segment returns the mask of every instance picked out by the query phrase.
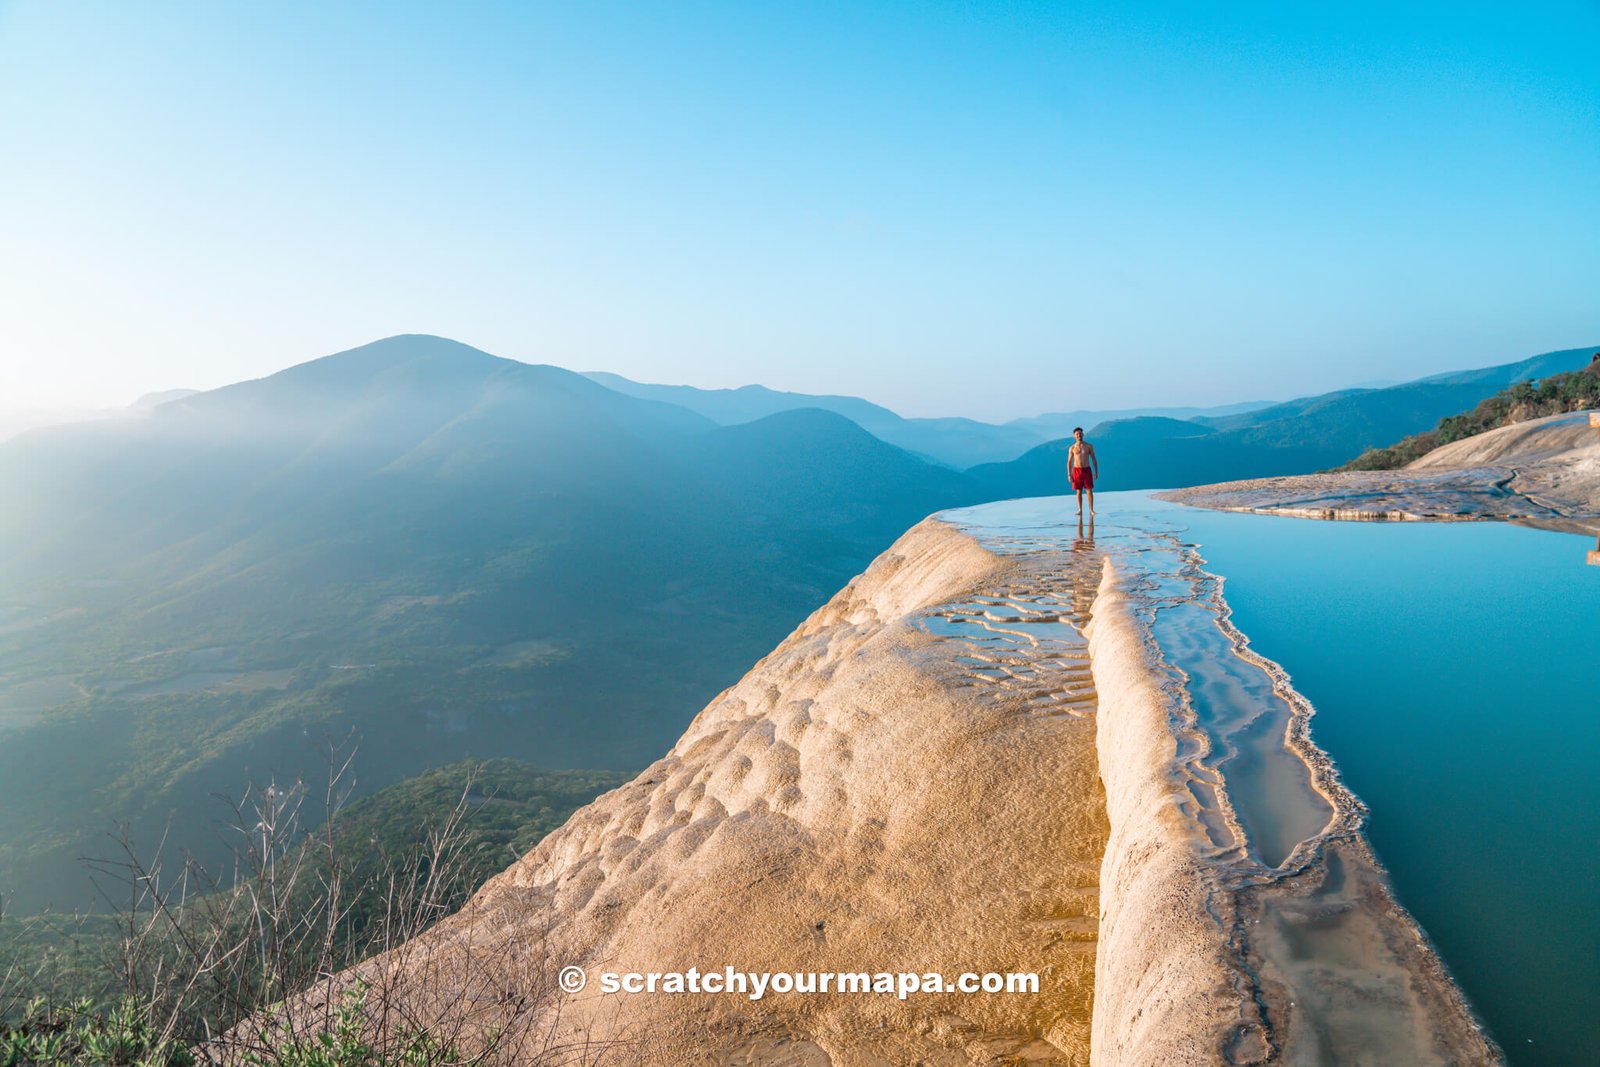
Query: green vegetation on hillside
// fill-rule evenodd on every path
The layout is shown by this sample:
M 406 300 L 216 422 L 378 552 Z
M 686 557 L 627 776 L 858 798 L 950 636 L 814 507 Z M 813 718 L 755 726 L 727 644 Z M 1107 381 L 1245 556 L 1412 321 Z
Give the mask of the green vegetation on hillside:
M 632 777 L 622 772 L 591 770 L 541 770 L 520 761 L 502 758 L 483 761 L 462 761 L 422 773 L 354 803 L 337 815 L 336 832 L 376 857 L 402 855 L 419 844 L 462 803 L 468 812 L 460 828 L 467 893 L 532 849 L 546 835 L 564 824 L 574 811 Z
M 1497 428 L 1547 416 L 1600 407 L 1600 352 L 1589 366 L 1580 370 L 1549 376 L 1540 381 L 1519 382 L 1482 401 L 1472 411 L 1444 417 L 1434 429 L 1409 436 L 1388 447 L 1370 449 L 1352 461 L 1335 469 L 1345 471 L 1398 469 L 1442 446 Z
M 547 771 L 506 759 L 439 767 L 341 809 L 351 763 L 332 765 L 325 799 L 335 808 L 324 822 L 305 787 L 252 789 L 228 820 L 240 844 L 224 878 L 192 858 L 138 857 L 96 863 L 104 888 L 128 893 L 122 912 L 76 916 L 0 917 L 0 1067 L 63 1063 L 192 1064 L 191 1048 L 268 1009 L 282 1014 L 296 1009 L 295 995 L 376 952 L 400 949 L 437 920 L 455 912 L 488 877 L 498 873 L 600 792 L 621 784 L 626 775 L 603 771 Z M 369 985 L 344 988 L 337 1018 L 309 1017 L 256 1062 L 277 1065 L 478 1063 L 454 1050 L 448 1035 L 391 1034 L 379 1042 L 351 1027 Z
M 297 827 L 304 826 L 305 836 L 293 844 L 297 850 L 326 849 L 331 837 L 354 885 L 371 888 L 382 882 L 394 865 L 427 845 L 448 824 L 454 853 L 452 884 L 442 888 L 441 902 L 452 912 L 490 876 L 502 871 L 599 794 L 623 784 L 630 775 L 607 770 L 546 770 L 505 758 L 485 761 L 461 761 L 417 775 L 342 807 L 336 805 L 329 822 L 301 787 L 294 790 Z M 94 1011 L 111 1011 L 118 1003 L 113 962 L 127 933 L 126 917 L 104 911 L 86 914 L 48 913 L 19 917 L 12 910 L 0 908 L 0 1014 L 21 995 L 6 986 L 6 977 L 28 973 L 30 994 L 45 994 L 58 1004 L 88 996 Z M 382 908 L 382 900 L 357 895 L 347 901 L 346 938 Z M 126 867 L 119 861 L 97 864 L 113 874 L 98 881 L 118 906 Z M 300 891 L 316 891 L 313 883 L 305 883 Z M 219 814 L 227 805 L 212 801 Z M 239 822 L 236 811 L 224 821 Z
M 955 472 L 885 443 L 858 422 L 881 410 L 843 397 L 844 415 L 804 407 L 725 427 L 681 405 L 620 393 L 560 368 L 516 363 L 441 338 L 406 335 L 154 407 L 145 418 L 52 427 L 0 443 L 0 891 L 24 912 L 97 906 L 78 857 L 99 852 L 113 814 L 141 845 L 163 838 L 214 861 L 224 856 L 207 798 L 248 778 L 313 779 L 321 772 L 322 739 L 359 735 L 365 765 L 358 797 L 453 761 L 499 755 L 540 765 L 638 770 L 672 744 L 692 716 L 914 523 L 941 508 L 1065 490 L 1064 441 L 1044 444 L 1013 461 Z M 1571 369 L 1588 352 L 1555 352 L 1519 363 L 1394 387 L 1356 390 L 1203 419 L 1126 419 L 1096 428 L 1106 489 L 1188 485 L 1252 475 L 1307 473 L 1431 425 L 1516 380 Z M 804 399 L 744 389 L 725 396 L 687 390 L 695 402 L 786 406 Z M 959 420 L 920 420 L 918 432 L 963 433 Z
M 134 838 L 219 854 L 208 797 L 247 778 L 314 779 L 321 771 L 321 738 L 361 737 L 364 794 L 457 759 L 505 756 L 540 765 L 638 770 L 672 744 L 693 715 L 909 527 L 936 509 L 979 501 L 980 486 L 880 441 L 846 417 L 797 410 L 725 428 L 680 407 L 622 395 L 562 369 L 514 363 L 440 338 L 402 336 L 158 407 L 147 418 L 52 428 L 0 443 L 0 842 L 0 892 L 26 911 L 95 905 L 77 857 L 98 852 L 111 815 L 128 819 Z

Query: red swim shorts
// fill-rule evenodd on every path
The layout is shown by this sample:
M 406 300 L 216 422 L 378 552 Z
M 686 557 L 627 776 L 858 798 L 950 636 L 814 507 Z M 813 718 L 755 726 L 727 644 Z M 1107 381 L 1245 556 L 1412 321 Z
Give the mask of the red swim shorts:
M 1092 490 L 1094 486 L 1094 477 L 1091 469 L 1087 467 L 1069 467 L 1072 487 L 1075 490 Z

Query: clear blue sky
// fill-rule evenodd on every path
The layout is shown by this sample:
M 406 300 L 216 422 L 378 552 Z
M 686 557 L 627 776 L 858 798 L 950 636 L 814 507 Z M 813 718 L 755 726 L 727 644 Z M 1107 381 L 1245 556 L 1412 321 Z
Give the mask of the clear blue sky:
M 1506 360 L 1600 340 L 1600 5 L 1590 2 L 1507 4 L 606 3 L 520 4 L 0 2 L 0 403 L 122 403 L 149 389 L 216 386 L 397 332 L 438 332 L 513 358 L 712 387 L 746 383 L 863 395 L 907 413 L 1004 418 L 1047 410 L 1281 397 Z

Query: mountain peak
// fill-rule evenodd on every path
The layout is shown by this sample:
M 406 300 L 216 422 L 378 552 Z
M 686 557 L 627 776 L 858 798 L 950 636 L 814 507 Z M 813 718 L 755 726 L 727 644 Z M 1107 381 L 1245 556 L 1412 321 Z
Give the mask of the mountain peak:
M 432 397 L 479 390 L 486 381 L 515 367 L 530 372 L 534 366 L 494 355 L 456 340 L 428 334 L 401 334 L 299 363 L 257 379 L 239 382 L 186 399 L 183 406 L 192 411 L 328 410 L 386 394 Z M 538 370 L 560 374 L 568 373 L 540 365 Z
M 399 365 L 423 362 L 434 363 L 453 363 L 459 366 L 501 366 L 519 362 L 500 357 L 459 341 L 431 334 L 399 334 L 377 340 L 286 368 L 272 377 L 304 372 L 308 368 L 337 368 L 350 372 L 367 372 L 380 371 Z

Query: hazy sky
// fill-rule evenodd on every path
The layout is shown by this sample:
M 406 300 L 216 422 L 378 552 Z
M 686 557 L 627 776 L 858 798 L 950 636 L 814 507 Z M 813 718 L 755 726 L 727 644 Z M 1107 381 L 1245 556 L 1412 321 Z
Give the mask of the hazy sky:
M 705 386 L 746 384 L 863 395 L 907 413 L 1008 417 L 1055 409 L 1288 397 L 1375 378 L 1404 378 L 1600 342 L 1600 5 L 1591 2 L 1402 4 L 788 3 L 141 3 L 0 2 L 0 404 L 123 403 L 150 389 L 218 386 L 397 332 L 440 333 L 513 358 Z

